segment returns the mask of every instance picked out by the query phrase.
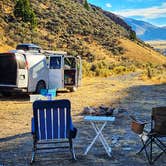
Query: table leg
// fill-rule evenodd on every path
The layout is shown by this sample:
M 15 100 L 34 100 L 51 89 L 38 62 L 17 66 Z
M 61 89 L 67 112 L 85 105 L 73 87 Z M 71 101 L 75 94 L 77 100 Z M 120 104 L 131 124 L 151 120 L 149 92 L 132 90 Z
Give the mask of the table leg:
M 99 137 L 101 132 L 105 126 L 106 124 L 105 122 L 99 130 L 98 130 L 97 134 L 94 138 L 90 145 L 89 145 L 84 153 L 84 155 L 87 155 L 88 152 L 91 148 L 95 142 L 98 137 Z M 93 124 L 93 122 L 90 123 Z
M 103 132 L 100 132 L 99 137 L 99 138 L 101 142 L 109 157 L 111 157 L 111 148 L 104 137 L 102 133 Z M 97 135 L 100 130 L 98 126 L 98 125 L 93 123 L 92 125 L 96 133 Z M 107 123 L 106 121 L 104 124 L 104 127 Z

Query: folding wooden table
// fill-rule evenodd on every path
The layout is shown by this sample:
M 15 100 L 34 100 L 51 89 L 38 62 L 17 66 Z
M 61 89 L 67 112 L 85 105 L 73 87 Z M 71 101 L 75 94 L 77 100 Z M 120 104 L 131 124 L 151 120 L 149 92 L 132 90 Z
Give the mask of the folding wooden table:
M 104 137 L 102 133 L 103 130 L 107 123 L 108 122 L 113 122 L 115 121 L 115 117 L 98 116 L 85 116 L 84 119 L 85 121 L 89 121 L 91 124 L 96 133 L 96 135 L 93 139 L 89 146 L 86 149 L 84 153 L 84 155 L 88 155 L 87 154 L 92 147 L 96 140 L 99 138 L 99 139 L 101 142 L 105 150 L 109 157 L 111 157 L 111 152 L 112 150 L 108 143 Z

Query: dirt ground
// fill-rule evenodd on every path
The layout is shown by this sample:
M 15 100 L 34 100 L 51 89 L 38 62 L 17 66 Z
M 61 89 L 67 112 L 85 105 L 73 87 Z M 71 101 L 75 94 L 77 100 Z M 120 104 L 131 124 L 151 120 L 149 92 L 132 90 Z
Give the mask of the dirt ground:
M 73 121 L 78 130 L 78 134 L 74 142 L 75 149 L 77 157 L 77 161 L 73 163 L 69 151 L 62 152 L 56 151 L 49 153 L 38 153 L 34 165 L 38 166 L 69 165 L 106 166 L 112 165 L 113 166 L 133 166 L 148 165 L 144 152 L 137 156 L 136 153 L 141 146 L 141 143 L 138 136 L 131 131 L 130 126 L 131 121 L 128 115 L 133 115 L 142 120 L 150 120 L 151 111 L 152 107 L 161 106 L 166 105 L 166 84 L 162 84 L 158 85 L 154 84 L 149 81 L 145 82 L 139 79 L 139 73 L 133 73 L 128 75 L 106 78 L 87 78 L 83 80 L 82 85 L 77 91 L 72 93 L 58 92 L 56 99 L 66 98 L 71 100 L 72 106 L 72 113 Z M 4 98 L 1 95 L 0 100 L 0 166 L 28 166 L 30 161 L 32 146 L 31 127 L 32 107 L 32 103 L 29 102 L 29 96 L 22 94 Z M 95 135 L 95 133 L 90 123 L 84 121 L 84 117 L 82 114 L 84 107 L 90 106 L 97 107 L 102 105 L 118 108 L 119 111 L 114 112 L 115 122 L 107 124 L 106 128 L 104 129 L 103 133 L 112 148 L 112 157 L 108 157 L 101 143 L 98 140 L 86 156 L 83 154 L 87 146 L 88 146 Z M 156 163 L 155 165 L 162 166 L 166 165 L 166 156 L 163 155 Z

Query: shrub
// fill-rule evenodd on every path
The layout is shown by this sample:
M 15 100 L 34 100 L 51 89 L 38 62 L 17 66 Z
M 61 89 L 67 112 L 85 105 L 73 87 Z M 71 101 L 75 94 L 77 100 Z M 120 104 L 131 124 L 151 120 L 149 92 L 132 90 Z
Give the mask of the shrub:
M 90 70 L 91 66 L 91 64 L 84 60 L 82 62 L 82 67 L 83 77 L 88 76 L 94 76 L 94 73 Z
M 32 9 L 31 9 L 29 0 L 19 0 L 16 3 L 15 7 L 14 5 L 14 13 L 15 17 L 24 22 L 30 22 L 33 29 L 37 24 L 37 21 L 36 16 Z
M 118 66 L 114 68 L 113 71 L 114 74 L 122 74 L 126 72 L 126 67 L 122 66 Z
M 84 3 L 84 5 L 85 9 L 89 10 L 90 8 L 88 3 L 87 0 L 85 0 Z
M 147 69 L 147 76 L 150 80 L 152 78 L 152 74 L 153 70 L 149 67 Z
M 96 69 L 95 76 L 107 77 L 110 76 L 111 72 L 109 69 Z

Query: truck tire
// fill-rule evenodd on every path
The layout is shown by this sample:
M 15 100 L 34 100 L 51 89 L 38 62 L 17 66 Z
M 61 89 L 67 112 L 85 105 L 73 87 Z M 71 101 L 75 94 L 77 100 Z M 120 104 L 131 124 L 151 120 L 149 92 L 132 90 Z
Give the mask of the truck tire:
M 44 81 L 39 81 L 36 87 L 36 94 L 40 94 L 41 89 L 46 89 L 46 86 Z
M 76 92 L 77 91 L 77 87 L 76 86 L 72 86 L 74 87 L 69 88 L 70 92 Z

